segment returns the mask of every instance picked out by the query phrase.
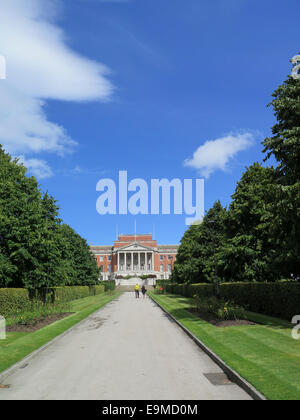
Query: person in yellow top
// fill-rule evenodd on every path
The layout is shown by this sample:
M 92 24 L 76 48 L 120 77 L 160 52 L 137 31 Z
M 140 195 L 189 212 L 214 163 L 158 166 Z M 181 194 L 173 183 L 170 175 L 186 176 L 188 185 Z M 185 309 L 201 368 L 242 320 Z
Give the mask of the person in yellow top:
M 139 289 L 140 289 L 138 284 L 136 284 L 135 287 L 135 294 L 136 298 L 139 298 Z

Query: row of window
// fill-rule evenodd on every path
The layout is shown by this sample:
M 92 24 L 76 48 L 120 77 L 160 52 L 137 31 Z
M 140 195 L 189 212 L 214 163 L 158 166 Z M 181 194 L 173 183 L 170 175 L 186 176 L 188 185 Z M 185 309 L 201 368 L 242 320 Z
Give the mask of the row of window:
M 172 265 L 170 264 L 168 264 L 168 272 L 171 272 L 172 270 Z M 163 272 L 164 272 L 164 265 L 162 265 L 164 264 L 160 265 L 160 271 Z M 110 264 L 107 268 L 107 271 L 110 272 L 111 272 L 111 268 Z
M 164 256 L 162 254 L 160 257 L 161 262 L 162 261 L 164 260 Z M 168 260 L 172 260 L 173 258 L 173 257 L 169 255 L 168 258 Z
M 172 270 L 172 265 L 170 264 L 168 264 L 168 272 L 171 272 Z M 164 266 L 162 263 L 160 266 L 160 271 L 163 272 L 164 272 Z
M 102 256 L 100 256 L 100 262 L 103 262 L 104 261 L 104 257 Z M 111 261 L 112 257 L 111 259 L 111 256 L 108 256 L 108 261 Z
M 104 256 L 100 256 L 100 262 L 103 262 L 104 260 Z M 160 257 L 160 261 L 163 261 L 164 260 L 164 256 L 162 254 Z M 168 258 L 169 261 L 173 260 L 173 257 L 169 255 Z M 107 257 L 109 262 L 110 261 L 112 260 L 112 257 L 110 256 Z

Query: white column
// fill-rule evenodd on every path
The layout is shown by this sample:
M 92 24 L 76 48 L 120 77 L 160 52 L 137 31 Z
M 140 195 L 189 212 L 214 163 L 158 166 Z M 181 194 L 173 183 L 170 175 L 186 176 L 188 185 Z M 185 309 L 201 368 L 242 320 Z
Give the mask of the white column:
M 133 251 L 131 254 L 131 271 L 133 271 Z
M 120 255 L 118 251 L 117 254 L 118 262 L 117 271 L 120 271 Z
M 148 268 L 147 265 L 147 253 L 145 253 L 145 268 L 146 272 Z
M 152 251 L 151 258 L 151 266 L 152 264 L 151 269 L 153 272 L 154 270 L 154 254 Z
M 141 270 L 141 254 L 142 253 L 138 252 L 138 267 L 139 273 Z
M 127 271 L 127 254 L 125 251 L 124 255 L 125 261 L 125 271 Z

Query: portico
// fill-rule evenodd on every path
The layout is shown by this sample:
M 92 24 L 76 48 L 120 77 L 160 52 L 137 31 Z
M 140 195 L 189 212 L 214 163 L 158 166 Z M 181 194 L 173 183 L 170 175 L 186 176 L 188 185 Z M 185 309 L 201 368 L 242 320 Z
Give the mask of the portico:
M 150 249 L 137 243 L 135 243 L 128 246 L 120 249 L 116 251 L 117 255 L 117 272 L 121 274 L 139 273 L 143 274 L 152 273 L 154 270 L 154 252 Z

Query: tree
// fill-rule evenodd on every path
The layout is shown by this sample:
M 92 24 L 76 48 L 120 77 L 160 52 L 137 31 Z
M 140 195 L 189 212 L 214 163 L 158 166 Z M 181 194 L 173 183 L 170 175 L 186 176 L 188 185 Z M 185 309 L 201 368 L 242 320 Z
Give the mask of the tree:
M 12 159 L 0 146 L 0 256 L 1 254 L 0 262 L 1 266 L 0 271 L 0 286 L 7 286 L 22 287 L 24 278 L 34 267 L 34 258 L 32 254 L 38 238 L 38 231 L 41 220 L 40 202 L 41 198 L 41 194 L 36 181 L 33 177 L 29 178 L 25 176 L 26 172 L 26 168 L 22 165 L 16 159 Z
M 30 290 L 42 289 L 60 285 L 93 285 L 98 281 L 99 273 L 96 262 L 85 240 L 78 235 L 72 228 L 66 225 L 62 225 L 59 216 L 59 208 L 55 199 L 48 194 L 42 194 L 35 178 L 26 176 L 27 169 L 15 159 L 11 158 L 0 146 L 0 287 L 25 287 Z
M 40 199 L 38 212 L 40 216 L 37 230 L 33 232 L 31 254 L 33 262 L 28 272 L 24 273 L 23 280 L 24 286 L 29 289 L 36 289 L 53 287 L 62 283 L 62 277 L 59 269 L 62 256 L 62 251 L 60 246 L 59 237 L 57 233 L 61 221 L 59 218 L 59 209 L 55 199 L 46 193 Z
M 278 267 L 284 276 L 300 276 L 300 167 L 300 79 L 290 76 L 273 94 L 274 99 L 271 104 L 273 107 L 277 122 L 272 129 L 273 136 L 265 139 L 263 143 L 265 152 L 267 153 L 266 160 L 272 156 L 277 160 L 276 174 L 275 181 L 276 188 L 274 192 L 274 211 L 273 226 L 274 234 L 281 245 L 281 252 L 278 258 Z
M 232 196 L 233 200 L 224 220 L 226 237 L 218 255 L 218 261 L 220 273 L 224 281 L 272 281 L 279 277 L 274 267 L 277 253 L 276 241 L 272 233 L 271 224 L 273 218 L 274 182 L 274 168 L 263 168 L 259 163 L 255 163 L 247 169 L 238 183 L 235 192 Z
M 201 223 L 193 224 L 185 233 L 180 244 L 171 280 L 180 283 L 199 283 L 204 282 L 211 283 L 215 282 L 215 259 L 220 246 L 223 241 L 223 221 L 226 211 L 218 200 L 206 215 Z
M 98 281 L 100 272 L 98 268 L 94 257 L 91 252 L 86 240 L 76 233 L 71 227 L 66 224 L 59 225 L 59 232 L 62 256 L 61 265 L 60 270 L 64 279 L 63 283 L 67 285 L 95 285 Z

